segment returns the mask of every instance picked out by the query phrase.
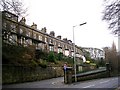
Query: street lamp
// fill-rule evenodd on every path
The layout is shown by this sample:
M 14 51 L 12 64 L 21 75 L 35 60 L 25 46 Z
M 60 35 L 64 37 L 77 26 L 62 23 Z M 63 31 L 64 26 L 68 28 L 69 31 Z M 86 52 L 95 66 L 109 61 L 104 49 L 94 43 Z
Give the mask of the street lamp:
M 77 26 L 81 26 L 86 24 L 88 22 L 86 22 L 75 26 L 73 26 L 73 41 L 74 53 L 74 66 L 75 78 L 75 82 L 77 82 L 76 71 L 76 66 L 75 53 L 75 41 L 74 32 L 74 28 Z

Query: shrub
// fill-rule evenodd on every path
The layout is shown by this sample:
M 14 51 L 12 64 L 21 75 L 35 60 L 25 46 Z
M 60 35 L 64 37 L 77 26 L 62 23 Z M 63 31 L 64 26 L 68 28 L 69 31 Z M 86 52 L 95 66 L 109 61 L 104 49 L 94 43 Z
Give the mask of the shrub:
M 18 65 L 25 66 L 30 66 L 30 65 L 34 66 L 38 64 L 34 61 L 34 55 L 35 51 L 34 53 L 34 47 L 27 47 L 12 45 L 10 45 L 3 43 L 2 49 L 3 53 L 2 52 L 3 59 L 2 57 L 3 62 L 1 63 L 6 64 L 12 64 L 18 66 L 16 65 L 20 66 Z
M 50 62 L 56 62 L 54 52 L 50 52 L 48 56 L 49 63 Z
M 36 60 L 37 59 L 41 59 L 46 60 L 48 59 L 48 53 L 44 51 L 40 50 L 36 50 L 35 55 Z
M 38 63 L 40 67 L 45 68 L 47 67 L 47 61 L 45 60 L 41 60 L 41 58 L 39 62 L 38 60 Z
M 57 55 L 57 59 L 60 60 L 64 59 L 63 58 L 63 53 L 58 53 Z

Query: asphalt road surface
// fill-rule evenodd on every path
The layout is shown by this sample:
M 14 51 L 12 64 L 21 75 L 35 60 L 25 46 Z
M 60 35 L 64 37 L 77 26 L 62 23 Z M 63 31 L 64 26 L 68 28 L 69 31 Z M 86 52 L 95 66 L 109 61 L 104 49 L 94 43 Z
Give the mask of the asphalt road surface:
M 70 88 L 68 89 L 73 88 L 83 88 L 81 89 L 88 88 L 97 88 L 95 89 L 102 88 L 108 88 L 108 89 L 112 88 L 117 88 L 118 86 L 119 84 L 120 86 L 120 79 L 117 78 L 119 77 L 114 77 L 106 78 L 98 79 L 83 81 L 75 83 L 69 84 L 64 84 L 64 78 L 62 77 L 58 77 L 60 78 L 55 78 L 46 80 L 31 82 L 22 83 L 18 84 L 4 85 L 2 86 L 3 90 L 5 89 L 3 88 L 27 88 L 25 89 L 30 88 Z M 116 89 L 112 89 L 114 90 Z

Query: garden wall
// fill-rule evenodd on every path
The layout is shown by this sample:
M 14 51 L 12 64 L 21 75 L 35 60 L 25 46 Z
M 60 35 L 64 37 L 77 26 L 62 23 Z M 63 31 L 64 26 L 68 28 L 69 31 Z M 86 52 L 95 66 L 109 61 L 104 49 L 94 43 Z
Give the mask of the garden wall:
M 38 81 L 46 79 L 54 78 L 55 77 L 59 77 L 63 76 L 63 68 L 61 67 L 54 67 L 50 66 L 45 68 L 39 67 L 29 67 L 17 66 L 7 65 L 3 65 L 2 68 L 2 84 L 18 83 L 26 82 L 31 81 Z

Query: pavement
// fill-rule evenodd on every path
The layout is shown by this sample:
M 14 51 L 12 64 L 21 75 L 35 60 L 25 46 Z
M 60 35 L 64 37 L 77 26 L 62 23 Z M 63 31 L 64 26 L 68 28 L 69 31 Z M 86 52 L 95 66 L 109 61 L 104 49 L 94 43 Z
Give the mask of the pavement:
M 114 90 L 120 90 L 120 85 L 119 87 Z
M 32 88 L 36 89 L 49 90 L 52 88 L 52 89 L 55 88 L 55 90 L 60 88 L 63 89 L 63 88 L 66 89 L 79 89 L 77 90 L 84 89 L 99 90 L 99 89 L 102 90 L 100 89 L 105 90 L 120 90 L 120 86 L 118 89 L 118 77 L 103 78 L 99 79 L 90 80 L 78 82 L 70 84 L 64 84 L 64 78 L 62 77 L 58 77 L 60 78 L 55 78 L 46 80 L 31 82 L 22 83 L 18 84 L 4 85 L 3 86 L 3 90 L 6 88 L 8 89 L 9 88 L 13 89 L 18 88 L 16 89 L 23 88 L 26 90 L 27 89 L 34 89 Z

